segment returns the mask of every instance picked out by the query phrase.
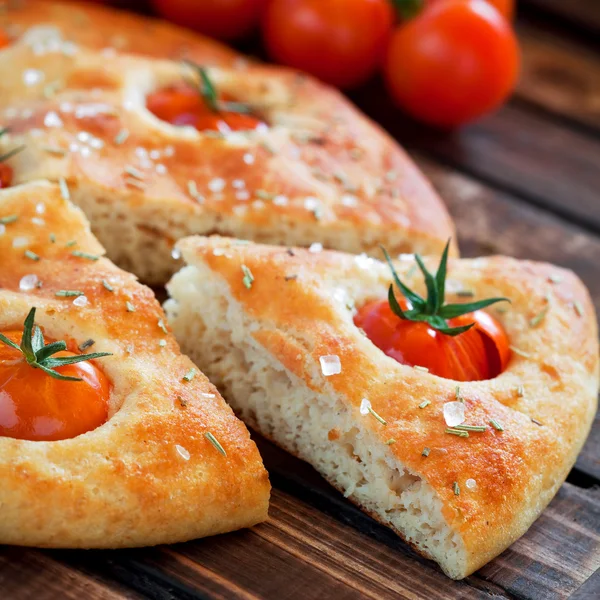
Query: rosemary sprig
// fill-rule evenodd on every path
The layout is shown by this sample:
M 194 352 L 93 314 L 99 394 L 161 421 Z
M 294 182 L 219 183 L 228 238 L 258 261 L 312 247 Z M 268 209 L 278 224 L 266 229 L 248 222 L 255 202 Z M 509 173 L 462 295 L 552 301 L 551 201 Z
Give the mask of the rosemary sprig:
M 446 335 L 455 336 L 465 332 L 475 325 L 475 322 L 462 326 L 449 328 L 447 320 L 479 310 L 497 302 L 506 301 L 510 302 L 509 298 L 497 297 L 468 303 L 450 304 L 445 304 L 445 287 L 447 271 L 447 261 L 450 241 L 449 239 L 442 254 L 436 275 L 431 274 L 424 264 L 419 254 L 414 255 L 416 262 L 424 277 L 427 290 L 427 297 L 423 298 L 404 284 L 400 279 L 386 250 L 382 247 L 383 253 L 392 273 L 394 282 L 408 302 L 409 306 L 408 310 L 403 310 L 395 296 L 394 285 L 390 284 L 388 292 L 388 301 L 391 309 L 400 319 L 421 322 L 425 322 L 432 328 Z
M 25 149 L 25 145 L 21 145 L 11 150 L 0 156 L 0 163 L 5 161 L 11 158 Z M 0 137 L 1 137 L 9 132 L 9 128 L 0 128 Z
M 249 114 L 252 112 L 251 107 L 247 104 L 239 102 L 224 102 L 219 100 L 217 91 L 214 84 L 209 77 L 207 69 L 189 60 L 184 60 L 183 63 L 197 73 L 199 78 L 199 84 L 194 81 L 194 85 L 198 85 L 198 91 L 208 107 L 212 112 L 217 113 L 224 111 L 245 114 Z
M 18 351 L 22 354 L 29 365 L 34 368 L 38 368 L 53 378 L 65 381 L 81 381 L 81 378 L 66 376 L 56 371 L 55 368 L 84 361 L 110 356 L 111 353 L 104 352 L 70 356 L 57 357 L 52 355 L 67 349 L 66 341 L 57 341 L 45 345 L 43 334 L 39 326 L 34 324 L 36 308 L 32 307 L 25 320 L 21 343 L 19 346 L 0 332 L 0 341 Z

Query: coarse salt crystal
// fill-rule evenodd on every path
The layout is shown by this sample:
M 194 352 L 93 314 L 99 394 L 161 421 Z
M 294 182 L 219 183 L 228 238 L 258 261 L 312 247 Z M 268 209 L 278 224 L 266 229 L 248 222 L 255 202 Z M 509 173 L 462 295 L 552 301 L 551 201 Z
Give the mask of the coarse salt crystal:
M 176 248 L 174 248 L 171 253 L 172 258 L 176 260 L 180 259 L 181 257 L 181 252 Z
M 465 483 L 465 487 L 470 490 L 474 490 L 477 486 L 477 484 L 475 480 L 471 478 L 468 478 Z
M 26 69 L 23 73 L 23 81 L 26 86 L 32 86 L 37 84 L 44 80 L 44 74 L 42 71 L 35 69 Z
M 235 193 L 235 196 L 237 200 L 242 201 L 247 201 L 250 197 L 250 195 L 248 191 L 244 190 L 240 190 Z
M 365 398 L 364 397 L 361 401 L 360 408 L 360 414 L 364 416 L 368 415 L 370 411 L 369 409 L 371 408 L 371 404 L 369 400 Z
M 241 189 L 245 188 L 246 184 L 244 180 L 240 179 L 236 179 L 232 181 L 232 187 L 235 189 Z
M 33 217 L 31 220 L 32 223 L 39 226 L 44 226 L 45 224 L 45 220 L 38 217 Z
M 208 188 L 211 192 L 216 193 L 223 191 L 225 187 L 225 180 L 222 178 L 216 178 L 211 180 L 208 184 Z
M 88 143 L 92 137 L 90 133 L 85 131 L 80 131 L 76 136 L 79 141 L 83 143 Z
M 254 163 L 255 162 L 255 158 L 252 154 L 248 153 L 245 153 L 243 157 L 243 159 L 244 163 L 250 165 Z
M 4 234 L 6 230 L 6 226 L 4 224 L 0 224 L 0 235 L 4 235 Z
M 358 198 L 354 195 L 350 194 L 345 194 L 341 196 L 341 201 L 343 205 L 349 207 L 353 207 L 357 206 L 358 202 Z
M 159 150 L 155 149 L 150 151 L 149 156 L 152 160 L 157 160 L 161 157 L 161 153 Z
M 318 253 L 322 251 L 323 250 L 323 246 L 321 243 L 315 242 L 314 244 L 313 242 L 309 248 L 309 252 L 314 253 Z
M 22 277 L 19 283 L 19 289 L 22 291 L 30 291 L 34 289 L 38 283 L 39 280 L 36 274 L 30 274 Z
M 167 169 L 165 165 L 161 163 L 160 163 L 155 166 L 155 170 L 157 174 L 163 175 L 167 173 Z
M 44 126 L 49 128 L 52 127 L 59 128 L 63 127 L 63 122 L 57 113 L 53 111 L 49 111 L 44 118 Z
M 206 398 L 215 398 L 216 396 L 216 394 L 212 393 L 206 393 L 202 392 L 201 395 L 202 396 Z
M 288 203 L 288 197 L 284 195 L 276 195 L 273 199 L 273 204 L 279 206 L 286 206 Z
M 445 421 L 448 427 L 454 427 L 461 424 L 465 421 L 465 403 L 458 401 L 452 401 L 444 404 L 443 409 L 443 413 Z
M 188 450 L 181 446 L 176 444 L 175 447 L 176 451 L 181 457 L 182 458 L 187 461 L 190 459 L 190 454 Z
M 88 300 L 86 296 L 82 295 L 77 297 L 73 300 L 73 305 L 74 305 L 78 307 L 83 307 L 87 305 L 88 304 Z
M 333 375 L 341 373 L 341 362 L 339 356 L 335 355 L 326 355 L 319 358 L 322 374 L 327 377 Z
M 13 248 L 21 248 L 25 247 L 29 245 L 29 238 L 24 236 L 18 236 L 13 239 L 13 240 L 12 244 Z
M 37 205 L 36 203 L 35 212 L 40 215 L 41 215 L 45 213 L 46 207 L 44 203 L 38 203 Z
M 304 208 L 309 211 L 314 210 L 319 206 L 319 201 L 316 197 L 310 196 L 309 196 L 304 199 Z

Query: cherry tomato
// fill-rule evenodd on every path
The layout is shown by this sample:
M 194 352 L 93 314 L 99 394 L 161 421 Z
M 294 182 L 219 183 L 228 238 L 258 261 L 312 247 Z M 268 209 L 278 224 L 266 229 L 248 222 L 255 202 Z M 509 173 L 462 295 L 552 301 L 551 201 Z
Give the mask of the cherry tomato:
M 199 130 L 212 130 L 224 132 L 230 130 L 234 131 L 254 129 L 264 123 L 252 115 L 223 110 L 216 112 L 209 109 L 204 100 L 197 90 L 191 86 L 179 85 L 161 89 L 149 95 L 146 100 L 147 108 L 157 117 L 177 126 L 190 125 Z M 223 101 L 231 100 L 224 97 Z
M 8 164 L 0 162 L 0 189 L 10 187 L 13 177 L 13 170 Z
M 153 6 L 161 16 L 175 23 L 195 30 L 206 35 L 220 39 L 231 40 L 245 36 L 258 26 L 268 0 L 152 0 Z
M 490 315 L 481 310 L 448 320 L 449 327 L 456 327 L 475 322 L 475 326 L 465 332 L 453 337 L 439 332 L 430 327 L 427 323 L 402 320 L 392 312 L 387 300 L 377 300 L 368 303 L 359 310 L 354 319 L 355 324 L 364 330 L 368 338 L 386 354 L 403 364 L 426 367 L 430 372 L 441 377 L 458 381 L 470 381 L 490 379 L 500 374 L 506 367 L 510 358 L 510 352 L 508 339 L 501 325 Z M 408 306 L 402 298 L 403 310 Z
M 449 0 L 435 4 L 395 31 L 390 44 L 385 69 L 386 82 L 398 105 L 416 118 L 438 126 L 451 127 L 470 121 L 498 107 L 508 96 L 516 84 L 520 61 L 518 42 L 508 22 L 491 6 L 483 0 Z
M 29 365 L 18 351 L 4 344 L 0 344 L 0 436 L 37 441 L 68 439 L 96 428 L 107 421 L 110 384 L 103 372 L 90 362 L 82 362 L 55 368 L 62 375 L 81 378 L 78 382 L 57 380 L 42 371 Z M 21 340 L 22 332 L 10 331 L 3 334 L 18 344 Z M 54 356 L 72 356 L 73 352 L 63 351 Z
M 380 66 L 393 28 L 394 12 L 390 0 L 272 0 L 268 6 L 263 23 L 263 32 L 267 49 L 272 58 L 279 62 L 308 72 L 331 84 L 345 88 L 353 87 L 367 80 Z
M 0 30 L 0 49 L 1 49 L 9 45 L 10 45 L 10 39 L 9 39 L 7 34 L 1 29 Z
M 509 21 L 513 21 L 515 14 L 515 0 L 484 0 L 489 4 L 493 6 Z M 425 5 L 430 6 L 436 3 L 447 1 L 448 0 L 426 0 Z

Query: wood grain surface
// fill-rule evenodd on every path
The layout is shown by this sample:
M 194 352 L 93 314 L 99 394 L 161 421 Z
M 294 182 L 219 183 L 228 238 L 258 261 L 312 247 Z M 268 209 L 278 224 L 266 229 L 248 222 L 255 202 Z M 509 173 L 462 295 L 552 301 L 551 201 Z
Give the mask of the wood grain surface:
M 550 600 L 559 599 L 600 600 L 600 418 L 597 414 L 593 430 L 566 483 L 527 534 L 492 562 L 460 583 L 448 580 L 434 564 L 421 558 L 386 528 L 371 520 L 324 482 L 312 468 L 255 435 L 274 486 L 269 521 L 252 529 L 173 546 L 119 551 L 48 551 L 0 547 L 0 599 L 20 600 L 138 598 L 170 600 L 261 598 L 279 600 L 387 598 L 432 599 L 464 598 Z M 586 284 L 600 314 L 600 8 L 599 0 L 525 0 L 520 3 L 518 28 L 523 50 L 523 75 L 513 100 L 497 113 L 455 133 L 439 132 L 413 122 L 394 108 L 378 80 L 351 94 L 353 100 L 411 151 L 417 161 L 446 201 L 456 221 L 462 255 L 508 254 L 525 259 L 548 261 L 574 270 Z

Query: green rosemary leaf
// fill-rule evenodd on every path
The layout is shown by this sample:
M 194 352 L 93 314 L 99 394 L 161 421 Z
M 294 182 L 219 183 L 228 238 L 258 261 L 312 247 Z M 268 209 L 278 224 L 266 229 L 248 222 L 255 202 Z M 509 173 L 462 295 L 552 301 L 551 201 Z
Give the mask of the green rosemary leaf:
M 389 266 L 395 283 L 405 297 L 410 301 L 414 308 L 424 308 L 426 304 L 425 300 L 420 296 L 402 283 L 394 267 L 390 257 L 385 248 L 381 246 L 382 251 Z
M 36 363 L 31 366 L 40 369 L 47 374 L 56 379 L 64 381 L 72 381 L 74 382 L 81 381 L 81 378 L 73 377 L 69 376 L 65 376 L 54 370 L 40 363 Z
M 494 298 L 486 299 L 470 303 L 448 304 L 442 307 L 439 312 L 439 315 L 446 319 L 457 317 L 486 307 L 498 302 L 505 301 L 511 303 L 510 299 L 503 297 L 496 297 Z
M 39 326 L 35 325 L 33 334 L 32 343 L 32 348 L 35 355 L 36 353 L 36 361 L 37 359 L 37 352 L 44 347 L 44 339 L 43 334 Z
M 211 432 L 205 432 L 204 435 L 207 440 L 224 456 L 226 456 L 226 452 L 222 445 L 220 443 Z
M 193 368 L 192 368 L 182 377 L 183 381 L 188 382 L 192 381 L 194 378 L 196 374 L 196 370 Z
M 20 346 L 15 343 L 4 335 L 0 333 L 0 341 L 16 350 L 21 351 L 21 350 Z
M 460 495 L 460 488 L 458 482 L 455 481 L 453 484 L 453 489 L 454 493 L 456 496 Z
M 32 251 L 28 249 L 24 252 L 25 257 L 26 257 L 36 262 L 40 260 L 40 256 Z
M 92 261 L 96 261 L 99 260 L 100 256 L 84 252 L 78 250 L 74 250 L 71 254 L 76 257 L 87 259 Z
M 433 276 L 427 269 L 420 256 L 416 253 L 415 258 L 416 262 L 424 277 L 427 291 L 426 312 L 431 315 L 435 315 L 437 311 L 437 308 L 440 302 L 436 282 Z
M 453 428 L 464 431 L 481 432 L 485 432 L 488 428 L 484 425 L 457 425 Z
M 77 297 L 85 295 L 85 293 L 77 290 L 59 290 L 55 292 L 55 296 L 60 297 Z
M 32 307 L 24 322 L 24 328 L 21 343 L 21 349 L 28 363 L 35 362 L 35 354 L 33 350 L 32 343 L 33 326 L 35 318 L 36 308 Z
M 102 280 L 102 284 L 105 289 L 110 292 L 114 292 L 114 288 L 106 280 Z
M 43 347 L 36 352 L 36 362 L 42 363 L 53 354 L 57 353 L 57 352 L 66 350 L 67 346 L 64 341 L 58 341 L 49 344 Z
M 13 149 L 2 155 L 0 155 L 0 162 L 3 162 L 11 158 L 25 149 L 25 145 L 23 145 Z
M 438 294 L 438 301 L 436 307 L 436 313 L 442 307 L 445 296 L 445 285 L 447 274 L 447 263 L 450 241 L 451 243 L 451 238 L 447 242 L 442 255 L 435 278 Z
M 490 422 L 490 424 L 498 431 L 504 431 L 504 427 L 503 426 L 500 422 L 495 419 L 491 419 Z
M 421 409 L 427 408 L 426 407 L 432 402 L 429 400 L 425 400 L 417 406 Z
M 5 225 L 13 223 L 17 221 L 19 216 L 15 215 L 9 215 L 4 217 L 0 217 L 0 223 L 1 225 Z
M 92 360 L 112 355 L 111 353 L 103 352 L 93 353 L 81 355 L 69 356 L 52 358 L 52 357 L 45 359 L 43 365 L 51 368 L 78 363 L 83 361 Z
M 421 455 L 425 457 L 428 457 L 430 453 L 430 448 L 426 447 L 424 447 L 422 451 Z
M 243 278 L 243 282 L 244 286 L 248 289 L 251 289 L 254 281 L 254 277 L 252 273 L 249 268 L 245 265 L 243 264 L 241 267 L 242 271 L 244 275 Z

